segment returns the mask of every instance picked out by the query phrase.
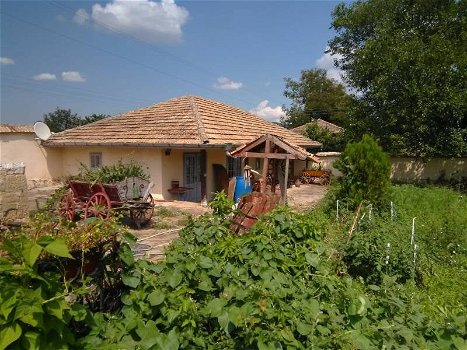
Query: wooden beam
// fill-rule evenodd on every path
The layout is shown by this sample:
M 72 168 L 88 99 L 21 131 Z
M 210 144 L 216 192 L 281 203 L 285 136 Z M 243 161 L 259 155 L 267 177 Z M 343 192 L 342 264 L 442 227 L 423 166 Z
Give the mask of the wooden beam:
M 245 152 L 258 146 L 262 143 L 268 138 L 266 137 L 268 136 L 264 135 L 259 138 L 240 148 L 238 148 L 235 150 L 231 152 L 232 157 L 241 157 Z
M 295 159 L 297 158 L 293 155 L 285 153 L 268 153 L 250 152 L 245 152 L 244 156 L 248 158 L 259 158 L 278 159 Z
M 284 189 L 283 202 L 286 206 L 287 204 L 287 192 L 288 182 L 289 164 L 289 160 L 288 158 L 286 159 L 285 174 Z
M 265 193 L 267 178 L 268 174 L 269 160 L 268 158 L 264 158 L 263 163 L 262 175 L 263 181 L 261 185 L 261 193 Z M 269 139 L 267 138 L 265 142 L 265 153 L 270 153 L 271 151 L 271 144 Z

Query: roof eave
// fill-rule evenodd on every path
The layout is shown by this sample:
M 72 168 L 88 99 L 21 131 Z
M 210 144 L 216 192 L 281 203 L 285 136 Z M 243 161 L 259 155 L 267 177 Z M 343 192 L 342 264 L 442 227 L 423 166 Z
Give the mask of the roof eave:
M 42 144 L 47 147 L 54 147 L 58 148 L 63 147 L 102 147 L 135 148 L 224 148 L 228 145 L 222 144 L 209 144 L 205 143 L 201 144 L 187 144 L 165 143 L 149 144 L 151 143 L 112 143 L 90 142 L 70 142 L 50 141 L 46 141 Z

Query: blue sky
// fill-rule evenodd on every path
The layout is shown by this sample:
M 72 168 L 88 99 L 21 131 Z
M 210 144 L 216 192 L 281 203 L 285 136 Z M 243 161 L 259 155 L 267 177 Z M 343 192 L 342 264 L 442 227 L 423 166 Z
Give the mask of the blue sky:
M 234 105 L 257 114 L 269 120 L 277 120 L 281 114 L 281 106 L 289 102 L 283 95 L 285 77 L 298 78 L 301 70 L 318 67 L 327 69 L 330 77 L 338 78 L 338 71 L 332 68 L 332 58 L 323 54 L 328 41 L 334 34 L 330 27 L 332 9 L 339 3 L 335 1 L 303 1 L 297 2 L 271 1 L 128 1 L 115 0 L 107 1 L 1 1 L 1 116 L 1 123 L 30 123 L 42 119 L 43 114 L 54 111 L 57 107 L 70 109 L 79 115 L 98 113 L 114 115 L 184 95 L 197 95 Z

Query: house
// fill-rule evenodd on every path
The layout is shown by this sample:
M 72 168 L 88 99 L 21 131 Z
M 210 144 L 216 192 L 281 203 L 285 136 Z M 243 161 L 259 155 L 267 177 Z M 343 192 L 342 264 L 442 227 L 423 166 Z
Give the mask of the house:
M 122 114 L 52 135 L 43 145 L 49 149 L 61 149 L 63 174 L 77 174 L 81 163 L 91 168 L 111 164 L 121 160 L 125 162 L 131 160 L 143 165 L 149 173 L 154 184 L 153 195 L 158 199 L 173 199 L 179 196 L 171 191 L 173 184 L 178 184 L 188 189 L 183 199 L 198 202 L 204 199 L 210 199 L 216 190 L 216 169 L 225 167 L 228 177 L 240 175 L 242 171 L 241 159 L 229 157 L 227 153 L 237 147 L 265 134 L 277 135 L 292 144 L 305 148 L 318 148 L 320 143 L 309 139 L 238 108 L 230 105 L 196 96 L 184 96 Z
M 54 178 L 60 176 L 61 171 L 60 166 L 61 165 L 60 154 L 52 150 L 48 151 L 43 148 L 37 139 L 32 125 L 10 124 L 0 124 L 0 163 L 8 166 L 21 165 L 25 170 L 25 174 L 29 188 L 34 187 Z
M 306 136 L 306 131 L 309 125 L 315 124 L 321 129 L 327 130 L 328 131 L 333 134 L 339 134 L 343 132 L 344 130 L 343 128 L 338 126 L 334 124 L 321 119 L 317 119 L 315 120 L 295 128 L 289 129 L 292 131 L 302 135 Z

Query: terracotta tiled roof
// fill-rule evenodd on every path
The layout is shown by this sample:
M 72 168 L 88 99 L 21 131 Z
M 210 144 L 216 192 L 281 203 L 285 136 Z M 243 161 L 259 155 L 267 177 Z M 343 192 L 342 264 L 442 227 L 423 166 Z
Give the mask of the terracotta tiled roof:
M 34 130 L 32 125 L 18 124 L 0 124 L 0 133 L 34 133 Z
M 306 135 L 306 130 L 309 125 L 313 124 L 317 124 L 320 128 L 325 129 L 326 129 L 332 133 L 337 134 L 343 132 L 344 129 L 334 124 L 321 119 L 318 119 L 313 121 L 295 128 L 291 129 L 290 130 L 297 133 L 302 135 Z
M 92 145 L 125 146 L 163 146 L 167 147 L 204 145 L 205 147 L 231 144 L 238 145 L 246 143 L 266 133 L 277 135 L 296 145 L 304 147 L 319 147 L 321 144 L 233 106 L 199 97 L 193 96 L 183 96 L 137 110 L 132 111 L 59 133 L 53 135 L 45 144 L 52 146 L 73 146 Z

